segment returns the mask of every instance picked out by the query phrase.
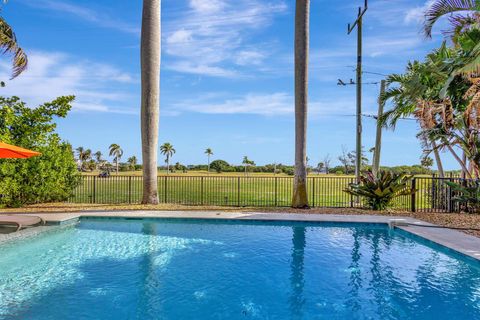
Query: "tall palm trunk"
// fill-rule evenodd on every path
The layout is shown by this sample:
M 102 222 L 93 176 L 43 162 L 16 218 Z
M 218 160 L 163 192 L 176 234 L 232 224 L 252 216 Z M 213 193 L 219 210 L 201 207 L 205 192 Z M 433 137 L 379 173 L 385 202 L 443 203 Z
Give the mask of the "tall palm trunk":
M 296 0 L 295 27 L 295 169 L 292 207 L 297 208 L 308 208 L 307 185 L 306 154 L 307 113 L 308 89 L 308 62 L 309 40 L 309 22 L 310 0 Z
M 445 176 L 442 163 L 439 152 L 437 148 L 436 142 L 433 139 L 431 142 L 433 149 L 433 151 L 438 172 L 439 172 L 439 176 L 440 178 L 444 178 Z
M 210 155 L 206 156 L 208 157 L 208 167 L 207 172 L 209 175 L 210 169 Z
M 159 108 L 160 80 L 161 40 L 161 27 L 160 20 L 161 0 L 143 0 L 143 9 L 141 39 L 141 92 L 142 96 L 141 101 L 141 120 L 142 142 L 143 174 L 143 196 L 142 203 L 147 204 L 158 204 L 157 170 L 158 144 Z
M 166 159 L 167 163 L 167 174 L 169 174 L 169 158 L 168 154 Z

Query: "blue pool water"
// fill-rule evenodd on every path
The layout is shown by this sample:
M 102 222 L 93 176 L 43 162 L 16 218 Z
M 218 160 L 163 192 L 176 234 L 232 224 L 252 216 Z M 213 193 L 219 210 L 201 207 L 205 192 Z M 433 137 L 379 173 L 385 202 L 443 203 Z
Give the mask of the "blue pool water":
M 480 319 L 480 268 L 478 263 L 409 237 L 405 232 L 391 230 L 380 225 L 201 221 L 197 220 L 137 220 L 100 219 L 82 221 L 78 225 L 64 228 L 32 238 L 0 246 L 0 319 L 437 319 Z

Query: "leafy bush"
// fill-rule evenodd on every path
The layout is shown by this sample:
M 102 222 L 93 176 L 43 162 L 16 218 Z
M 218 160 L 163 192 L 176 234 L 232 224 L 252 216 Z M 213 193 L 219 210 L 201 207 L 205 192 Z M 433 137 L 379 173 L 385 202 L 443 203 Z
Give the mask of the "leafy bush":
M 462 185 L 454 182 L 448 181 L 444 182 L 453 190 L 455 195 L 452 198 L 452 200 L 461 204 L 465 205 L 465 211 L 472 211 L 477 212 L 480 208 L 480 180 L 466 180 Z
M 0 141 L 41 152 L 41 156 L 25 159 L 0 159 L 0 204 L 7 206 L 20 206 L 26 204 L 61 201 L 65 200 L 72 195 L 73 189 L 79 184 L 79 177 L 71 145 L 61 140 L 55 132 L 56 125 L 53 121 L 54 117 L 65 117 L 70 109 L 74 96 L 58 98 L 52 102 L 46 103 L 36 108 L 29 108 L 18 97 L 8 98 L 0 97 Z
M 411 189 L 411 185 L 410 182 L 413 176 L 407 176 L 403 174 L 399 174 L 388 171 L 381 171 L 378 177 L 376 177 L 370 172 L 366 172 L 361 176 L 359 184 L 355 183 L 350 184 L 348 188 L 344 190 L 347 193 L 352 195 L 361 197 L 365 199 L 368 206 L 374 210 L 384 210 L 390 206 L 394 198 L 405 195 L 409 195 L 416 191 Z
M 224 172 L 229 170 L 230 166 L 231 165 L 227 162 L 223 160 L 215 160 L 210 163 L 210 168 L 218 173 Z

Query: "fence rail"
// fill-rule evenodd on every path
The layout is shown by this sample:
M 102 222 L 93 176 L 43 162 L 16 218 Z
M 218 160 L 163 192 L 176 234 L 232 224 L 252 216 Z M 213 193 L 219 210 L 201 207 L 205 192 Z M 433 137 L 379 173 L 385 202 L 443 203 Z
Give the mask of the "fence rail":
M 206 176 L 158 176 L 158 183 L 159 199 L 161 203 L 192 205 L 274 207 L 290 207 L 293 188 L 293 177 L 256 177 L 252 176 L 234 177 Z M 112 176 L 105 178 L 94 176 L 82 176 L 79 186 L 74 190 L 74 194 L 68 201 L 72 203 L 121 204 L 133 204 L 141 202 L 143 180 L 142 176 Z M 394 202 L 394 209 L 409 211 L 448 212 L 458 212 L 463 208 L 453 201 L 454 193 L 445 181 L 462 182 L 460 178 L 415 177 L 412 182 L 412 186 L 418 191 L 414 194 L 397 198 Z M 358 203 L 355 198 L 343 191 L 349 184 L 355 182 L 353 177 L 337 177 L 322 176 L 320 177 L 309 177 L 307 181 L 309 204 L 313 207 L 361 207 L 363 203 Z

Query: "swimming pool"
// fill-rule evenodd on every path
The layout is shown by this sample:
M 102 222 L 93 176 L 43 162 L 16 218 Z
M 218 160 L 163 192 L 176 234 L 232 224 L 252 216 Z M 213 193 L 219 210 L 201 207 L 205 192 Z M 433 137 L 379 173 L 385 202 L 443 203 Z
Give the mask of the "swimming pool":
M 82 219 L 79 224 L 0 246 L 0 319 L 480 319 L 480 266 L 478 262 L 409 236 L 407 232 L 389 229 L 385 225 L 290 222 L 269 222 L 172 219 L 146 220 L 105 219 Z

